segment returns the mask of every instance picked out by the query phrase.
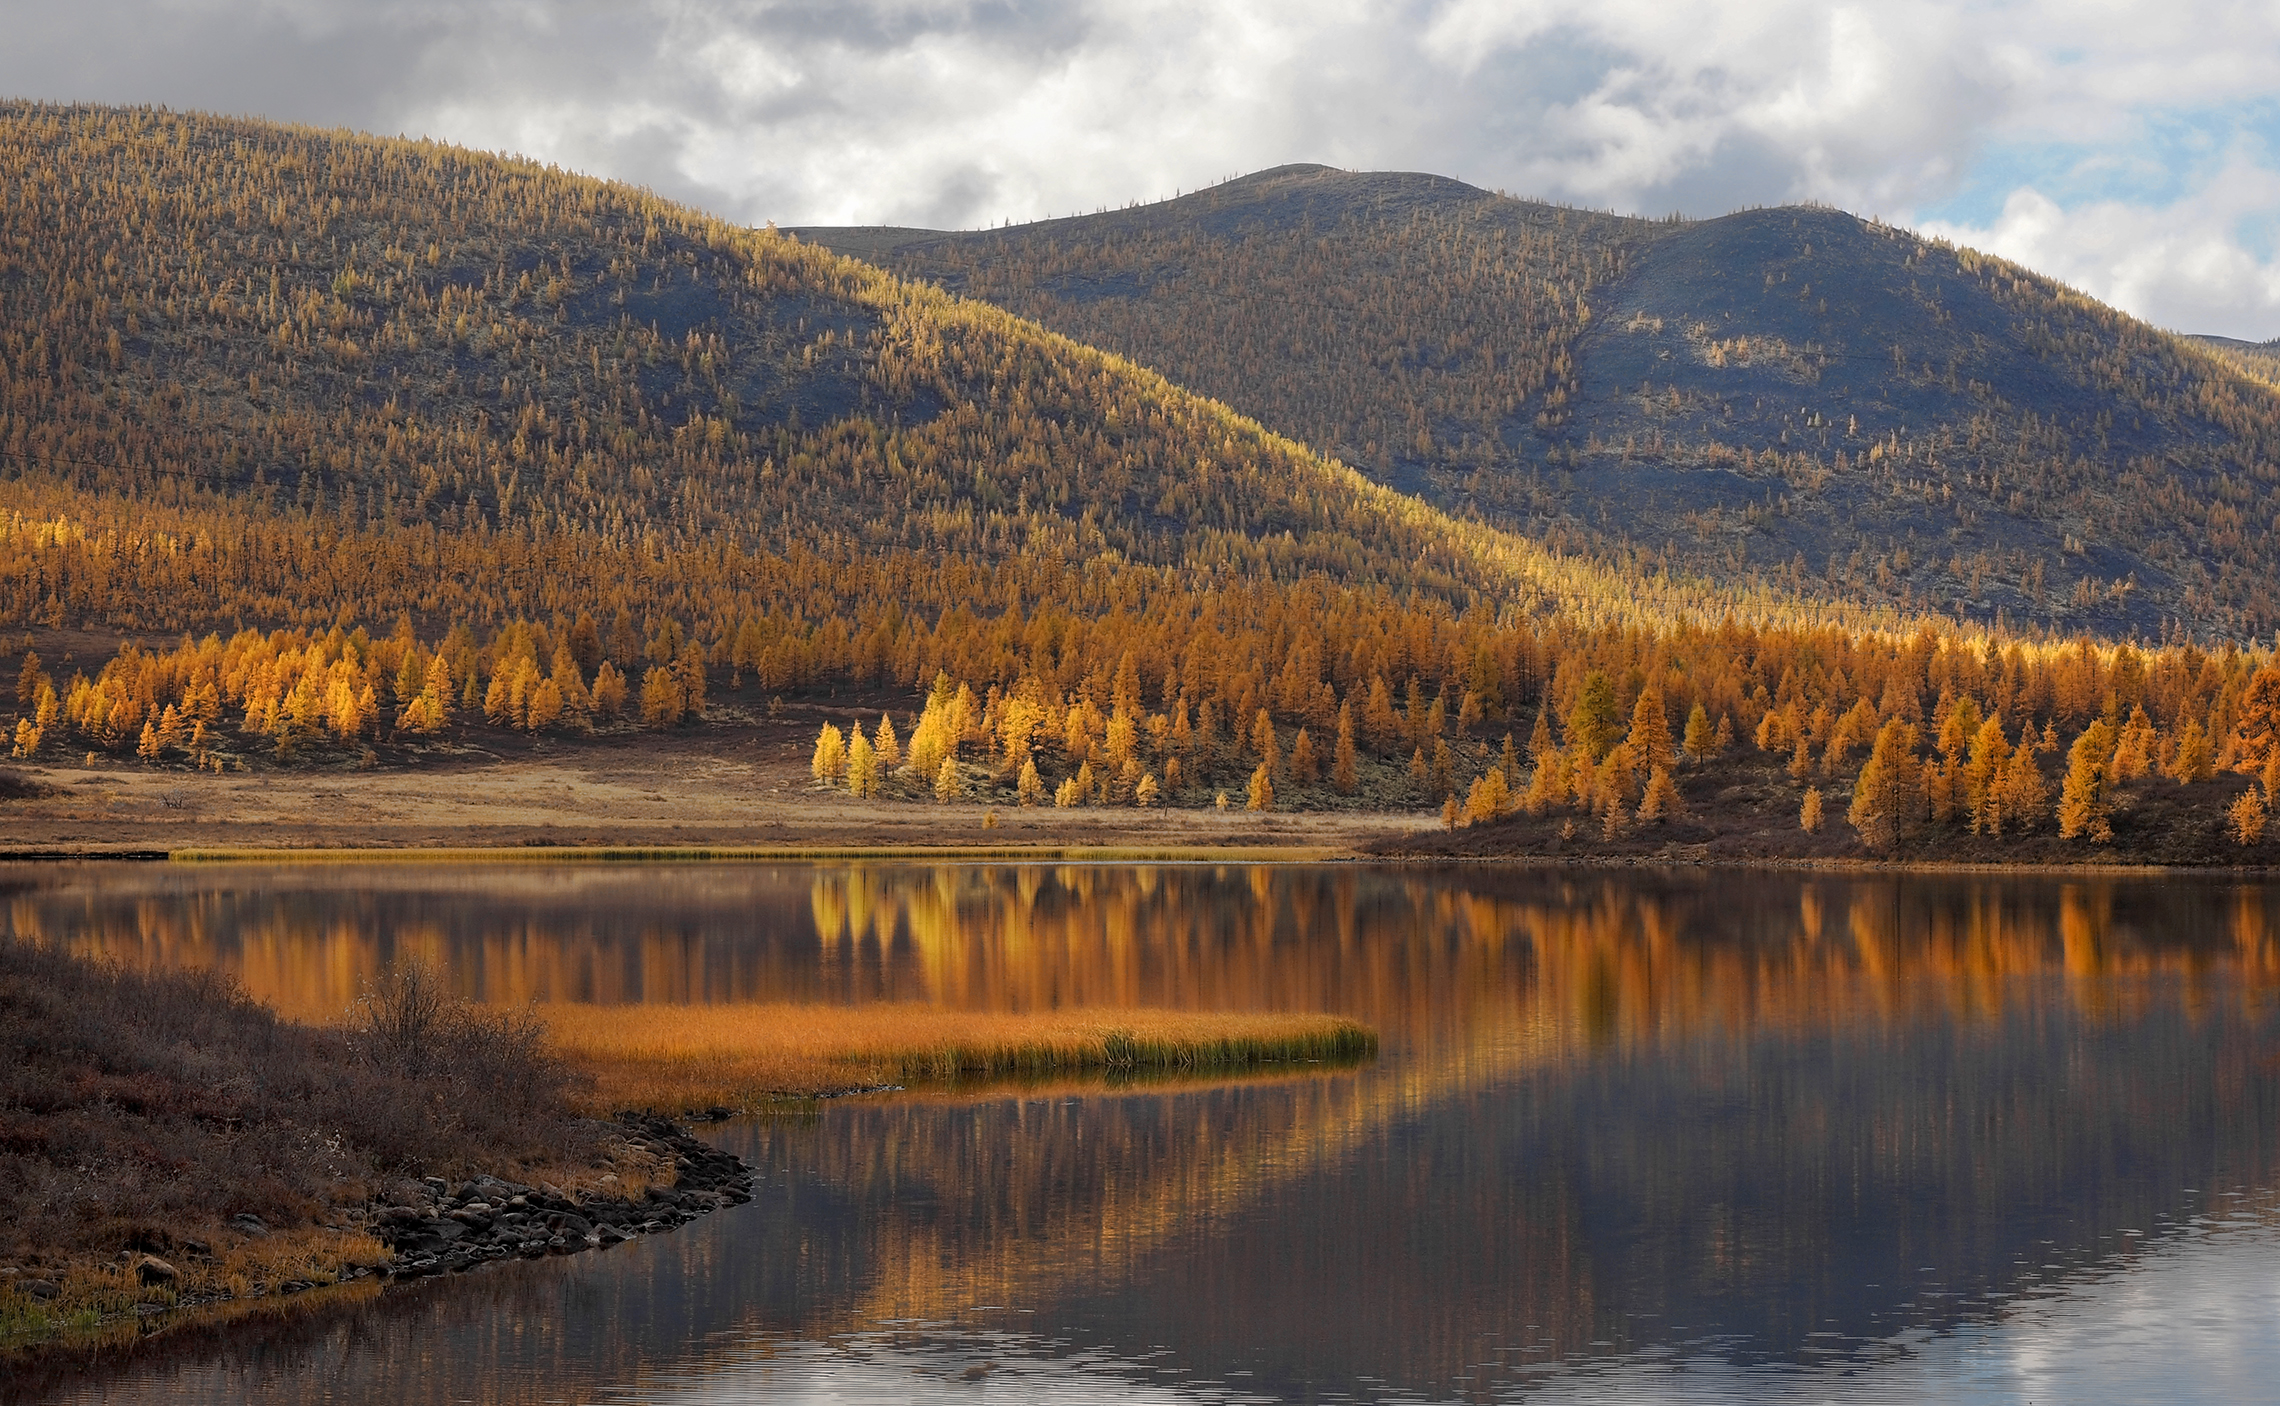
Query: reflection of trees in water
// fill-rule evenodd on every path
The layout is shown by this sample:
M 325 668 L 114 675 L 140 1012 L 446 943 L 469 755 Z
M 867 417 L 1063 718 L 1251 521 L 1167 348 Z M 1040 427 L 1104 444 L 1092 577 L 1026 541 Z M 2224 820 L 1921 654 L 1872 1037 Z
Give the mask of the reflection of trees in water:
M 372 974 L 400 955 L 416 955 L 451 973 L 464 993 L 495 1001 L 923 1000 L 962 1008 L 1017 1010 L 1116 1005 L 1347 1011 L 1424 1040 L 1460 1039 L 1482 1019 L 1555 1016 L 1587 1044 L 1658 1039 L 1677 1029 L 1995 1013 L 2014 977 L 2064 972 L 2088 1009 L 2130 1000 L 2128 979 L 2168 973 L 2195 985 L 2221 974 L 2239 989 L 2262 988 L 2279 970 L 2263 886 L 2182 880 L 1593 874 L 1360 868 L 860 865 L 499 871 L 340 870 L 309 872 L 162 871 L 157 875 L 45 875 L 14 894 L 6 913 L 13 930 L 137 963 L 222 966 L 281 1009 L 322 1016 L 343 1009 Z
M 439 1328 L 448 1353 L 550 1377 L 616 1373 L 710 1332 L 856 1329 L 882 1318 L 943 1318 L 984 1303 L 1028 1306 L 1131 1353 L 1166 1342 L 1206 1373 L 1239 1365 L 1335 1385 L 1369 1374 L 1420 1390 L 1455 1390 L 1497 1346 L 1532 1340 L 1565 1351 L 1732 1333 L 1746 1352 L 1793 1354 L 1818 1330 L 1868 1336 L 1965 1312 L 1918 1296 L 1931 1264 L 1941 1292 L 2014 1288 L 2026 1267 L 2178 1211 L 2181 1187 L 2270 1186 L 2279 1124 L 2265 1002 L 2280 966 L 2263 887 L 2226 882 L 1245 868 L 874 867 L 676 877 L 646 906 L 611 884 L 484 905 L 409 883 L 327 908 L 315 895 L 114 899 L 49 888 L 15 900 L 17 927 L 150 961 L 229 952 L 229 913 L 261 918 L 249 950 L 298 956 L 316 983 L 371 967 L 384 943 L 417 941 L 486 993 L 545 992 L 607 970 L 639 992 L 874 1000 L 905 995 L 994 1009 L 1110 1003 L 1338 1009 L 1375 1019 L 1397 1037 L 1378 1068 L 1274 1085 L 1062 1099 L 1006 1095 L 835 1106 L 817 1120 L 730 1129 L 770 1170 L 759 1204 L 577 1275 L 539 1310 L 501 1309 L 515 1324 Z

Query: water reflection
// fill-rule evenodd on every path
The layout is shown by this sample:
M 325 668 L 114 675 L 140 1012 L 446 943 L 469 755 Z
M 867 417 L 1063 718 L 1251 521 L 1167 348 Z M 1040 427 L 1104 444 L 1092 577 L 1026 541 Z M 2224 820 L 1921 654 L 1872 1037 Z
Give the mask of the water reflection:
M 1012 1093 L 844 1102 L 807 1119 L 743 1122 L 721 1134 L 767 1172 L 759 1200 L 660 1242 L 424 1291 L 294 1346 L 156 1369 L 115 1390 L 232 1399 L 918 1398 L 937 1392 L 1491 1398 L 1562 1391 L 1692 1395 L 2004 1394 L 2057 1368 L 1971 1377 L 1988 1356 L 2117 1351 L 2192 1367 L 2151 1330 L 2099 1339 L 2081 1325 L 2142 1296 L 2156 1265 L 2250 1264 L 2236 1207 L 2274 1187 L 2280 1128 L 2272 998 L 2280 971 L 2265 886 L 2228 882 L 1501 873 L 1487 870 L 883 868 L 50 872 L 19 876 L 5 911 L 15 931 L 132 961 L 222 965 L 280 1007 L 331 1011 L 395 953 L 418 950 L 486 999 L 915 1001 L 1004 1009 L 1110 1004 L 1342 1010 L 1377 1022 L 1390 1039 L 1378 1066 L 1309 1079 L 1157 1091 Z M 2271 1281 L 2207 1272 L 2199 1314 L 2223 1317 Z M 2074 1397 L 2124 1377 L 2067 1377 Z

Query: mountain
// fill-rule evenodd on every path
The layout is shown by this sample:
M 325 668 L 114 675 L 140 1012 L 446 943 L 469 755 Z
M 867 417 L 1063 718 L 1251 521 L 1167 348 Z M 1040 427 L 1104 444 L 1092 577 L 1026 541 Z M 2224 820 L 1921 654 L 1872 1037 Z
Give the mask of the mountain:
M 1704 221 L 1630 219 L 1509 198 L 1436 176 L 1288 166 L 1150 206 L 979 232 L 809 228 L 796 236 L 993 304 L 1138 362 L 1395 486 L 1559 546 L 1805 592 L 2111 633 L 2251 634 L 2280 623 L 2280 364 L 2162 333 L 2021 267 L 1822 207 L 1765 208 Z
M 722 713 L 740 727 L 795 701 L 829 711 L 808 776 L 857 794 L 995 805 L 1416 808 L 1491 827 L 1464 845 L 1733 854 L 2020 853 L 2012 838 L 2058 823 L 2058 853 L 2253 861 L 2280 768 L 2280 671 L 2268 650 L 2031 637 L 1909 614 L 1941 552 L 2075 507 L 2022 501 L 2030 485 L 2112 497 L 2098 460 L 2019 468 L 2089 432 L 2054 403 L 2161 405 L 2093 428 L 2170 447 L 2130 462 L 2142 491 L 2082 540 L 2153 561 L 2192 526 L 2208 560 L 2262 560 L 2269 480 L 2246 461 L 2271 395 L 2238 358 L 2165 337 L 1985 263 L 1820 211 L 1665 227 L 1521 204 L 1432 179 L 1284 173 L 1258 201 L 1228 187 L 1218 224 L 1160 207 L 1130 235 L 1057 252 L 1055 307 L 1108 315 L 1322 416 L 1307 433 L 1363 435 L 1364 463 L 1462 506 L 1603 501 L 1608 518 L 1565 536 L 1614 546 L 1596 562 L 1410 497 L 1119 354 L 782 232 L 738 228 L 631 188 L 444 146 L 160 111 L 0 104 L 0 605 L 16 678 L 15 757 L 102 755 L 169 770 L 420 764 L 432 747 L 681 726 Z M 1913 529 L 1920 558 L 1876 561 L 1866 526 L 1838 571 L 1785 576 L 1752 555 L 1835 522 Z M 1809 337 L 1823 302 L 1933 327 L 1887 374 Z M 2041 761 L 2074 737 L 2057 806 Z M 1717 507 L 1732 484 L 1769 495 L 1752 515 Z M 2226 474 L 2203 498 L 2185 492 L 2183 464 Z M 1614 532 L 1686 521 L 1651 550 Z M 1793 286 L 1747 263 L 1786 246 Z M 1524 477 L 1505 463 L 1517 442 L 1544 456 Z M 1825 275 L 1885 260 L 1885 283 Z M 2045 409 L 2011 409 L 1981 371 Z M 2027 309 L 2030 332 L 1976 330 Z
M 1117 357 L 774 232 L 742 230 L 630 188 L 446 146 L 179 113 L 13 103 L 0 117 L 0 530 L 7 619 L 177 631 L 233 620 L 324 625 L 341 615 L 447 621 L 590 611 L 602 620 L 804 618 L 833 572 L 832 598 L 857 615 L 972 606 L 980 590 L 1032 601 L 1091 590 L 1135 604 L 1149 592 L 1310 580 L 1467 608 L 1477 599 L 1621 615 L 1656 591 L 1444 516 Z M 1723 594 L 1692 601 L 1711 618 L 1743 601 Z

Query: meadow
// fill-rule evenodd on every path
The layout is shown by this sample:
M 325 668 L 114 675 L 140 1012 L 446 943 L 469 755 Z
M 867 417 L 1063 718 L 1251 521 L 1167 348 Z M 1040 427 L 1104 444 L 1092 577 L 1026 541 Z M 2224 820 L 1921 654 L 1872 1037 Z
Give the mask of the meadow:
M 905 1003 L 845 1006 L 775 1003 L 690 1006 L 562 1004 L 542 1007 L 549 1048 L 590 1082 L 583 1099 L 598 1110 L 641 1107 L 669 1113 L 752 1109 L 783 1098 L 815 1097 L 890 1086 L 1097 1071 L 1117 1073 L 1244 1070 L 1263 1065 L 1309 1061 L 1351 1061 L 1376 1054 L 1377 1035 L 1357 1021 L 1323 1014 L 1111 1009 L 1016 1013 L 949 1010 Z

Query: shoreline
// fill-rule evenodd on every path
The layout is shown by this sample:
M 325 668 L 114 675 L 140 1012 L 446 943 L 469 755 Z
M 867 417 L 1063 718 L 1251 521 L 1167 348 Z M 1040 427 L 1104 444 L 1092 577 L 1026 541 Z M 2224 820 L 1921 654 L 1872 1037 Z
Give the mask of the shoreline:
M 193 847 L 181 849 L 0 849 L 0 864 L 101 863 L 312 866 L 371 864 L 435 865 L 833 863 L 837 862 L 1196 865 L 1340 865 L 1425 868 L 1644 869 L 1826 873 L 2021 876 L 2045 875 L 2270 877 L 2280 873 L 2276 865 L 2028 860 L 2013 862 L 1852 857 L 1699 855 L 1673 851 L 1619 854 L 1374 852 L 1327 845 L 996 845 L 845 844 L 826 846 L 544 846 L 504 843 L 495 845 L 327 847 Z

